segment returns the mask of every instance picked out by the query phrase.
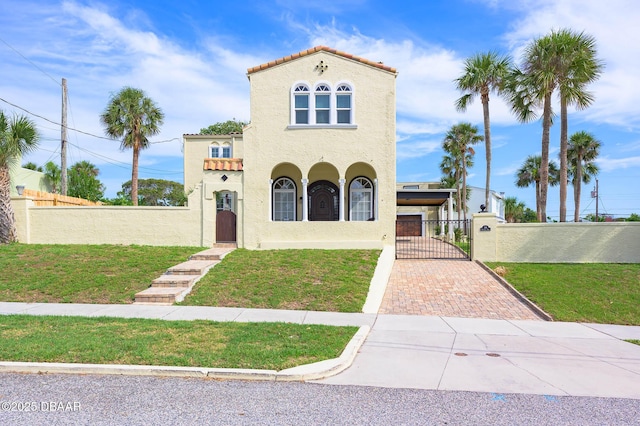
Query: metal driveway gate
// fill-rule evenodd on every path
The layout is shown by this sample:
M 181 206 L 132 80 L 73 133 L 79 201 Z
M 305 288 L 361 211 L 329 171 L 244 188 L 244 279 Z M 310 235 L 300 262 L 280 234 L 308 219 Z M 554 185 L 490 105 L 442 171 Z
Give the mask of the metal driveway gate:
M 471 220 L 416 220 L 414 216 L 399 216 L 396 225 L 396 259 L 450 259 L 471 260 Z

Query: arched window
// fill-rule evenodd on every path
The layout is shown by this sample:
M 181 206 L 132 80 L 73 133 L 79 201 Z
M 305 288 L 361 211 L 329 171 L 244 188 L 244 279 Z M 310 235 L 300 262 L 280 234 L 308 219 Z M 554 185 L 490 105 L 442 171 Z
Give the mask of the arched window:
M 217 144 L 213 144 L 209 146 L 209 158 L 232 158 L 232 149 L 230 144 L 224 144 L 221 146 Z
M 362 177 L 357 177 L 350 183 L 350 208 L 349 210 L 350 220 L 355 221 L 365 221 L 374 219 L 373 204 L 373 187 L 372 183 L 368 178 Z
M 346 84 L 340 84 L 336 90 L 336 101 L 337 123 L 340 124 L 350 124 L 352 121 L 352 90 L 350 86 Z
M 275 221 L 296 221 L 296 188 L 294 183 L 290 178 L 283 177 L 276 180 L 273 184 L 273 199 L 272 203 L 273 219 Z
M 304 84 L 299 84 L 294 87 L 293 93 L 294 115 L 293 119 L 295 124 L 309 124 L 309 88 Z
M 315 92 L 315 120 L 316 124 L 330 124 L 330 108 L 331 90 L 329 86 L 325 84 L 321 84 L 316 87 Z

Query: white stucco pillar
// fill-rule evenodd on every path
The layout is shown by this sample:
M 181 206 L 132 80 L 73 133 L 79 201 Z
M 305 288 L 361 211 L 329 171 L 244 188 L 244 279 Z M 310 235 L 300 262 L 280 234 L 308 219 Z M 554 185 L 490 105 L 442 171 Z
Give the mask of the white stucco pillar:
M 308 221 L 308 179 L 304 178 L 303 180 L 302 178 L 302 221 Z
M 439 236 L 443 237 L 445 233 L 445 228 L 446 222 L 444 216 L 444 204 L 442 204 L 439 208 L 439 209 L 440 231 Z
M 454 232 L 452 219 L 453 217 L 453 196 L 452 192 L 449 192 L 448 204 L 448 208 L 447 219 L 449 224 L 448 229 L 448 235 L 449 239 L 453 240 Z
M 373 181 L 374 190 L 373 195 L 374 201 L 373 199 L 374 205 L 374 220 L 378 220 L 379 216 L 378 214 L 379 212 L 378 207 L 379 209 L 379 205 L 378 184 L 378 180 L 376 177 Z
M 268 213 L 268 221 L 272 221 L 273 215 L 272 211 L 273 207 L 273 179 L 269 179 L 269 186 Z
M 339 198 L 340 202 L 339 209 L 339 221 L 345 221 L 345 204 L 344 189 L 346 180 L 344 178 L 340 178 L 342 179 L 339 179 Z

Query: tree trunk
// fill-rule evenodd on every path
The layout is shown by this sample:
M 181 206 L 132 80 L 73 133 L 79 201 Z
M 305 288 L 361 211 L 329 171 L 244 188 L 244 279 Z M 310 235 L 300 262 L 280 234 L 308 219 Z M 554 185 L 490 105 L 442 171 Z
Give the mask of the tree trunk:
M 579 222 L 580 197 L 581 195 L 582 173 L 582 158 L 580 154 L 578 154 L 577 162 L 576 167 L 576 173 L 574 177 L 574 203 L 575 207 L 574 216 L 574 222 Z
M 466 225 L 467 215 L 467 201 L 466 178 L 466 151 L 463 152 L 462 175 L 462 181 L 463 179 L 462 188 L 462 205 L 464 222 Z
M 551 98 L 552 92 L 550 91 L 544 96 L 543 119 L 542 144 L 541 151 L 541 164 L 539 172 L 540 178 L 540 211 L 538 214 L 538 219 L 542 222 L 546 222 L 547 220 L 546 208 L 549 179 L 549 146 L 550 138 L 551 116 Z
M 15 216 L 12 204 L 11 203 L 9 167 L 5 164 L 0 166 L 0 244 L 4 244 L 17 242 L 17 232 L 15 224 Z
M 538 222 L 542 222 L 541 217 L 541 212 L 540 197 L 541 199 L 540 190 L 540 186 L 539 179 L 535 181 L 536 202 L 536 208 L 537 218 Z
M 486 172 L 485 195 L 485 205 L 488 212 L 489 206 L 490 183 L 491 163 L 492 158 L 491 147 L 490 125 L 489 102 L 489 96 L 487 92 L 486 97 L 484 93 L 482 96 L 483 111 L 484 121 L 484 133 L 486 153 Z
M 131 195 L 133 206 L 138 206 L 138 170 L 139 150 L 138 146 L 134 143 L 133 152 L 132 170 L 131 191 Z
M 560 217 L 560 222 L 566 222 L 566 201 L 567 197 L 568 175 L 567 153 L 568 143 L 568 133 L 567 110 L 567 102 L 565 97 L 561 95 L 561 125 L 560 148 L 560 180 L 559 184 L 560 188 L 560 209 L 559 213 Z

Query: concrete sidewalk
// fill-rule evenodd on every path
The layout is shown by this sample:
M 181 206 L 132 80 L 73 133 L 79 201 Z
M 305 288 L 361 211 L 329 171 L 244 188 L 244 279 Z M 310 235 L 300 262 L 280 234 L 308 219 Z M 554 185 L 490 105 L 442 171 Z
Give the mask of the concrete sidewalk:
M 289 322 L 303 324 L 353 325 L 362 327 L 358 335 L 340 358 L 280 372 L 259 370 L 197 369 L 171 367 L 89 366 L 99 370 L 83 369 L 78 365 L 66 364 L 57 369 L 48 364 L 0 363 L 0 371 L 31 371 L 202 376 L 225 378 L 267 380 L 315 380 L 319 383 L 426 389 L 603 397 L 640 398 L 640 347 L 619 339 L 640 339 L 640 327 L 519 320 L 507 320 L 404 315 L 387 315 L 182 306 L 0 303 L 0 314 L 99 316 L 177 320 L 205 319 L 216 321 L 259 322 Z
M 629 398 L 640 399 L 640 347 L 619 339 L 639 339 L 640 327 L 517 320 L 506 320 L 388 315 L 379 315 L 368 337 L 351 367 L 341 374 L 318 381 L 327 384 L 413 388 L 439 390 Z

